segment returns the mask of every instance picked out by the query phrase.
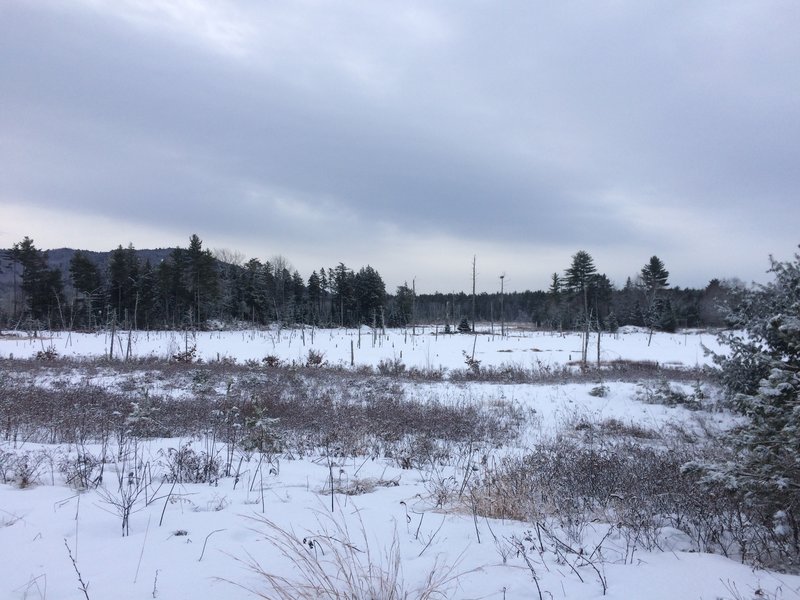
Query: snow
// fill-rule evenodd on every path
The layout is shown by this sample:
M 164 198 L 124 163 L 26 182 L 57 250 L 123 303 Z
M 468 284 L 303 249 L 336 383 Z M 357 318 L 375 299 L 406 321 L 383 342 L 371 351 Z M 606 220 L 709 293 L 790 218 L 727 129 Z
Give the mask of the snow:
M 321 352 L 328 365 L 350 366 L 352 356 L 354 364 L 376 366 L 381 361 L 399 360 L 409 367 L 425 368 L 464 369 L 464 354 L 472 355 L 484 365 L 508 365 L 526 368 L 560 365 L 580 359 L 581 334 L 572 332 L 559 333 L 510 329 L 510 335 L 501 337 L 498 326 L 493 329 L 480 327 L 477 335 L 443 334 L 441 328 L 421 327 L 382 332 L 363 327 L 359 329 L 279 329 L 196 332 L 117 332 L 114 336 L 114 357 L 158 358 L 165 359 L 194 347 L 199 358 L 205 361 L 232 359 L 242 363 L 249 360 L 260 361 L 270 355 L 287 362 L 305 363 L 310 350 Z M 716 351 L 720 349 L 713 332 L 691 330 L 673 334 L 656 333 L 648 345 L 649 332 L 626 326 L 616 334 L 602 334 L 600 356 L 602 361 L 627 360 L 651 361 L 666 365 L 690 367 L 711 364 L 702 346 Z M 92 357 L 108 355 L 112 344 L 112 335 L 105 331 L 100 333 L 41 332 L 36 338 L 20 332 L 0 334 L 0 357 L 28 358 L 51 347 L 62 357 Z M 592 334 L 589 345 L 589 360 L 596 361 L 596 336 Z
M 438 505 L 432 492 L 436 478 L 461 480 L 456 466 L 440 465 L 438 471 L 402 468 L 386 458 L 266 455 L 261 469 L 257 453 L 243 454 L 240 480 L 222 477 L 216 484 L 165 484 L 134 505 L 128 537 L 121 536 L 121 519 L 114 506 L 119 479 L 127 486 L 127 475 L 108 463 L 101 490 L 77 492 L 65 483 L 58 460 L 76 453 L 75 447 L 0 441 L 0 452 L 29 452 L 41 458 L 37 483 L 23 489 L 12 483 L 0 486 L 0 598 L 19 599 L 240 599 L 256 597 L 247 589 L 266 590 L 265 580 L 246 565 L 256 560 L 264 570 L 293 581 L 303 579 L 297 563 L 276 546 L 286 531 L 297 539 L 299 549 L 343 574 L 331 548 L 338 548 L 353 560 L 349 567 L 361 583 L 379 568 L 390 577 L 397 554 L 403 587 L 416 599 L 431 570 L 447 575 L 442 598 L 538 599 L 537 584 L 544 598 L 639 600 L 770 598 L 800 598 L 800 577 L 758 570 L 721 556 L 685 551 L 691 546 L 680 531 L 662 530 L 664 552 L 631 551 L 609 523 L 588 523 L 579 544 L 589 553 L 601 542 L 603 561 L 566 563 L 552 552 L 534 552 L 535 542 L 526 542 L 532 523 L 476 518 L 464 507 Z M 377 336 L 352 330 L 316 331 L 306 330 L 202 332 L 187 341 L 205 362 L 228 356 L 240 363 L 272 354 L 287 362 L 304 362 L 310 348 L 323 352 L 329 364 L 349 366 L 352 341 L 356 366 L 400 357 L 410 367 L 464 369 L 463 352 L 472 353 L 486 365 L 562 365 L 579 357 L 580 337 L 515 330 L 513 335 L 446 336 L 430 332 L 392 331 Z M 637 383 L 609 381 L 606 397 L 590 396 L 593 384 L 534 384 L 403 381 L 407 397 L 488 406 L 500 399 L 530 413 L 529 429 L 515 446 L 497 451 L 511 453 L 575 427 L 575 422 L 614 419 L 659 431 L 671 426 L 728 428 L 733 416 L 644 403 L 637 399 Z M 709 363 L 700 344 L 718 349 L 713 335 L 703 332 L 655 334 L 649 347 L 645 331 L 625 331 L 602 339 L 602 359 L 647 360 L 690 367 Z M 30 357 L 51 343 L 60 355 L 86 358 L 108 354 L 109 334 L 58 334 L 35 339 L 5 334 L 0 337 L 0 357 Z M 174 333 L 131 334 L 132 356 L 165 358 L 186 347 L 185 336 Z M 204 439 L 142 439 L 136 447 L 140 460 L 162 465 L 164 451 L 189 443 L 200 452 Z M 92 383 L 111 387 L 124 383 L 125 377 L 101 369 L 92 375 Z M 146 365 L 124 376 L 140 385 L 171 385 L 148 379 Z M 331 511 L 331 473 L 337 489 L 361 492 L 335 494 Z M 0 360 L 0 375 L 13 376 L 7 363 Z M 88 590 L 82 592 L 70 552 Z M 350 546 L 339 544 L 347 536 Z

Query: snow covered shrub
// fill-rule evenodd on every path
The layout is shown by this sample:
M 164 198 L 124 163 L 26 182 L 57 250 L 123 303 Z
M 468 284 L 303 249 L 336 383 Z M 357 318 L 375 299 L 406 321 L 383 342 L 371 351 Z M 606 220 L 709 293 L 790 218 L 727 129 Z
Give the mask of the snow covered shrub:
M 131 402 L 130 407 L 130 411 L 126 417 L 124 423 L 128 433 L 136 437 L 146 438 L 149 437 L 157 437 L 166 433 L 165 429 L 159 420 L 160 412 L 160 404 L 156 399 L 151 398 L 146 391 L 138 401 Z
M 524 457 L 503 459 L 500 463 L 484 467 L 470 488 L 476 512 L 490 517 L 535 522 L 551 522 L 577 543 L 581 542 L 585 528 L 593 521 L 607 522 L 615 525 L 617 537 L 624 542 L 628 558 L 638 549 L 653 550 L 661 547 L 663 528 L 670 527 L 684 532 L 697 551 L 717 552 L 730 556 L 748 556 L 750 540 L 760 533 L 751 526 L 746 504 L 721 485 L 710 486 L 698 494 L 699 476 L 682 468 L 692 458 L 704 458 L 698 447 L 658 449 L 649 444 L 627 441 L 588 444 L 575 440 L 561 439 L 538 445 Z
M 283 436 L 278 426 L 280 419 L 268 416 L 268 410 L 266 406 L 249 403 L 242 408 L 243 425 L 239 442 L 242 448 L 247 451 L 272 452 L 280 452 L 283 447 Z
M 65 483 L 78 490 L 86 490 L 99 485 L 102 480 L 103 464 L 101 460 L 89 452 L 79 452 L 73 456 L 68 455 L 62 457 L 57 467 L 64 477 Z
M 377 367 L 378 372 L 382 375 L 391 376 L 398 376 L 403 374 L 406 370 L 406 366 L 401 359 L 397 358 L 391 359 L 381 359 L 378 364 Z
M 197 353 L 196 346 L 191 346 L 183 351 L 179 351 L 175 353 L 171 357 L 173 361 L 180 363 L 193 363 L 197 357 Z
M 160 451 L 164 465 L 167 471 L 165 476 L 167 481 L 171 483 L 214 483 L 218 481 L 220 476 L 220 467 L 218 458 L 203 451 L 197 453 L 191 446 L 191 442 L 187 442 L 179 448 L 169 448 L 166 452 Z
M 29 487 L 37 483 L 41 473 L 41 469 L 46 457 L 43 453 L 24 452 L 23 454 L 16 455 L 13 461 L 12 473 L 13 473 L 12 479 L 17 486 L 22 489 Z
M 695 393 L 689 394 L 678 388 L 673 386 L 666 378 L 662 377 L 656 381 L 646 381 L 639 384 L 636 394 L 637 399 L 645 403 L 652 404 L 662 404 L 668 406 L 674 406 L 681 405 L 692 410 L 698 410 L 702 408 L 700 400 L 705 396 L 696 397 Z
M 324 353 L 313 349 L 309 349 L 308 354 L 306 360 L 306 367 L 320 367 L 325 364 L 324 357 Z
M 609 418 L 596 422 L 591 421 L 585 418 L 581 418 L 575 425 L 575 430 L 585 432 L 585 438 L 591 439 L 595 436 L 604 436 L 622 438 L 627 437 L 639 439 L 654 439 L 659 436 L 658 432 L 635 423 L 625 423 L 615 418 Z
M 630 377 L 638 376 L 639 377 L 650 377 L 659 372 L 660 366 L 658 362 L 649 360 L 614 359 L 603 364 L 616 375 L 626 375 Z
M 466 365 L 469 371 L 473 376 L 477 376 L 480 372 L 480 365 L 481 361 L 474 358 L 474 356 L 467 354 L 467 351 L 462 350 Z
M 280 367 L 283 361 L 278 357 L 274 355 L 268 355 L 262 359 L 262 363 L 265 367 L 274 368 Z
M 428 495 L 436 508 L 446 509 L 458 497 L 460 488 L 460 482 L 452 475 L 444 475 L 433 469 L 425 482 L 425 488 Z
M 588 392 L 590 396 L 599 397 L 606 397 L 611 389 L 606 385 L 601 383 L 593 388 Z
M 12 466 L 16 455 L 12 452 L 0 449 L 0 483 L 6 484 L 11 480 Z
M 35 355 L 36 360 L 45 361 L 52 361 L 58 358 L 58 353 L 53 345 L 50 346 L 42 350 L 37 352 L 36 357 Z
M 407 378 L 418 381 L 442 381 L 445 379 L 446 369 L 441 366 L 436 367 L 432 366 L 426 367 L 420 367 L 412 366 L 407 371 Z

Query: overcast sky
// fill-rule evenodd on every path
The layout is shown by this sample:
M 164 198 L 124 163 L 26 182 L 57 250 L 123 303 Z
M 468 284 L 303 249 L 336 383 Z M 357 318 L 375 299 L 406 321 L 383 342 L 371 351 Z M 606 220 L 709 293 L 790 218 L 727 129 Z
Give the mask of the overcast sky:
M 388 290 L 415 277 L 418 291 L 469 289 L 472 256 L 477 254 L 478 290 L 495 291 L 504 272 L 507 289 L 546 289 L 552 272 L 563 272 L 576 250 L 590 251 L 599 270 L 620 286 L 655 254 L 663 260 L 676 286 L 704 286 L 713 276 L 765 281 L 769 255 L 789 259 L 800 241 L 800 4 L 794 0 L 546 2 L 469 0 L 384 2 L 249 0 L 1 0 L 0 5 L 0 247 L 8 247 L 28 234 L 41 249 L 68 246 L 101 251 L 132 242 L 136 248 L 184 246 L 195 232 L 209 249 L 225 248 L 264 260 L 281 254 L 305 277 L 320 267 L 373 265 L 383 276 Z

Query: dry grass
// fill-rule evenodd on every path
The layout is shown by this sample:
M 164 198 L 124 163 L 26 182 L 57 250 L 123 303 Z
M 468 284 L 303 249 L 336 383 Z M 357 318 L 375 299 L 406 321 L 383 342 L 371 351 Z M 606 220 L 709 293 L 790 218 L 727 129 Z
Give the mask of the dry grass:
M 404 574 L 399 543 L 396 532 L 386 546 L 376 550 L 360 518 L 357 532 L 353 533 L 344 518 L 336 518 L 327 514 L 317 514 L 317 531 L 298 535 L 295 531 L 285 529 L 265 517 L 253 517 L 256 531 L 279 552 L 294 575 L 288 576 L 279 574 L 265 567 L 251 555 L 239 560 L 262 581 L 263 586 L 246 587 L 236 581 L 232 583 L 249 591 L 258 597 L 282 600 L 425 600 L 451 597 L 463 573 L 457 571 L 457 564 L 444 563 L 437 559 L 427 571 L 421 581 L 409 583 Z

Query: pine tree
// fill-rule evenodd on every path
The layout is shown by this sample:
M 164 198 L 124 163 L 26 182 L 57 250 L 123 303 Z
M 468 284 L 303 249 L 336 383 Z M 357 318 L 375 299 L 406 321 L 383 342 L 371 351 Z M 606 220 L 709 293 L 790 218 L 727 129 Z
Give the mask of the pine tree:
M 658 291 L 668 287 L 668 281 L 669 273 L 665 268 L 664 263 L 656 256 L 652 256 L 647 264 L 641 270 L 641 275 L 643 284 L 650 294 L 656 295 Z
M 320 278 L 316 271 L 313 271 L 308 280 L 307 287 L 307 292 L 309 307 L 309 315 L 311 323 L 318 324 L 321 311 L 322 289 Z
M 412 322 L 414 298 L 414 291 L 405 283 L 397 287 L 393 303 L 389 315 L 389 324 L 393 327 L 404 327 Z
M 319 270 L 320 288 L 321 292 L 320 299 L 320 321 L 327 324 L 332 321 L 331 313 L 330 292 L 330 282 L 324 267 Z
M 129 244 L 127 248 L 120 246 L 112 251 L 109 262 L 109 271 L 108 275 L 109 287 L 108 293 L 110 306 L 115 310 L 116 319 L 124 320 L 126 327 L 136 326 L 136 314 L 138 307 L 138 299 L 139 261 L 133 245 Z
M 48 321 L 48 326 L 52 326 L 52 318 L 59 313 L 63 304 L 63 286 L 60 269 L 48 269 L 47 255 L 35 247 L 33 240 L 27 236 L 20 242 L 14 244 L 9 254 L 12 260 L 23 267 L 21 288 L 32 319 Z
M 334 294 L 333 303 L 337 313 L 337 320 L 340 326 L 344 326 L 350 324 L 353 318 L 356 306 L 355 289 L 355 276 L 353 272 L 340 262 L 332 273 L 329 273 L 329 282 L 332 282 L 333 294 Z
M 568 289 L 577 297 L 582 297 L 583 305 L 582 321 L 584 330 L 584 337 L 582 347 L 582 356 L 581 360 L 584 367 L 587 363 L 588 343 L 590 323 L 589 302 L 589 288 L 597 271 L 592 258 L 588 252 L 581 250 L 576 253 L 572 258 L 571 266 L 565 272 L 565 282 Z
M 669 286 L 668 281 L 669 273 L 665 268 L 664 264 L 655 254 L 641 270 L 641 278 L 646 296 L 646 310 L 644 316 L 644 321 L 651 331 L 648 340 L 648 346 L 652 339 L 653 330 L 657 327 L 662 330 L 669 331 L 675 329 L 675 321 L 669 302 L 663 302 L 658 293 Z
M 212 316 L 219 290 L 219 275 L 216 262 L 210 250 L 202 248 L 202 240 L 194 233 L 190 238 L 188 247 L 184 254 L 185 259 L 183 273 L 184 285 L 194 323 L 201 324 Z
M 245 316 L 254 323 L 263 323 L 267 320 L 270 296 L 267 288 L 268 270 L 258 259 L 252 258 L 245 264 L 244 287 L 243 298 L 247 313 Z
M 305 322 L 304 314 L 305 312 L 305 301 L 307 292 L 305 283 L 298 270 L 294 270 L 291 276 L 292 302 L 292 323 L 299 323 L 301 320 Z
M 714 355 L 725 388 L 737 407 L 748 419 L 747 424 L 735 432 L 732 441 L 738 451 L 739 463 L 707 467 L 707 481 L 725 481 L 728 487 L 741 493 L 748 504 L 758 511 L 763 526 L 774 535 L 781 551 L 794 561 L 800 558 L 800 255 L 796 254 L 794 262 L 777 262 L 771 258 L 771 269 L 776 281 L 764 286 L 742 291 L 729 317 L 729 323 L 741 332 L 721 334 L 720 341 L 729 347 L 728 355 Z
M 551 277 L 551 283 L 548 292 L 548 313 L 550 320 L 551 326 L 556 327 L 561 331 L 562 325 L 562 283 L 561 279 L 557 273 L 553 273 Z
M 139 316 L 137 327 L 150 330 L 151 324 L 157 323 L 159 317 L 157 291 L 156 282 L 156 273 L 148 258 L 141 267 L 138 282 L 138 292 L 139 296 L 137 309 Z
M 102 309 L 101 302 L 103 284 L 99 267 L 84 253 L 77 250 L 70 260 L 69 272 L 75 290 L 84 296 L 82 318 L 85 326 L 93 326 L 94 316 Z
M 75 289 L 86 296 L 90 296 L 98 294 L 102 285 L 102 280 L 99 268 L 83 251 L 76 251 L 70 261 L 70 265 L 69 269 L 72 282 Z
M 380 275 L 375 269 L 368 265 L 361 268 L 355 276 L 355 294 L 358 307 L 359 319 L 361 323 L 368 323 L 375 327 L 385 303 L 386 292 L 385 291 L 385 285 Z
M 593 311 L 598 329 L 599 331 L 611 309 L 611 305 L 614 289 L 613 285 L 605 273 L 601 274 L 595 274 L 590 280 L 590 284 L 589 293 L 591 310 Z
M 561 280 L 558 273 L 553 273 L 551 277 L 551 283 L 548 292 L 552 299 L 556 301 L 560 300 L 561 288 Z

